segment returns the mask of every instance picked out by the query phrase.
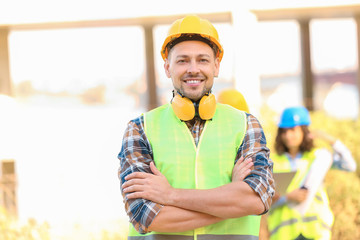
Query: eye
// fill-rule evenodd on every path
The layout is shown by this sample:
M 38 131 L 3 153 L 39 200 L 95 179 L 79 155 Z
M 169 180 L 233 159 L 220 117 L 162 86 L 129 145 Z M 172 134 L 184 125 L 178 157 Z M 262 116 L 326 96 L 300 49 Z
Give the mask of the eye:
M 184 59 L 179 59 L 178 58 L 177 63 L 185 63 L 187 61 Z

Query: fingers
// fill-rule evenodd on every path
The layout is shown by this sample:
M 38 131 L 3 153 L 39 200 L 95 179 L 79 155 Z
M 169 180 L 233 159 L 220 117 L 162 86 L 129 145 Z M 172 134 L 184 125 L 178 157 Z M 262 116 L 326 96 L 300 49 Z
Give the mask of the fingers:
M 146 198 L 146 194 L 143 192 L 131 192 L 133 193 L 128 193 L 126 196 L 127 199 L 133 199 L 142 198 Z
M 145 183 L 144 179 L 133 179 L 126 181 L 123 185 L 122 183 L 122 188 L 124 189 L 130 187 L 130 186 L 139 185 L 145 185 Z
M 156 176 L 162 175 L 153 162 L 150 162 L 150 168 L 152 172 L 153 173 L 138 172 L 134 172 L 126 176 L 125 179 L 126 180 L 122 185 L 122 189 L 124 193 L 128 193 L 126 198 L 137 198 L 141 196 L 147 191 L 148 185 L 150 185 L 152 180 Z
M 123 191 L 126 192 L 132 192 L 127 188 L 131 187 L 131 190 L 134 191 L 133 186 L 138 185 L 144 185 L 148 182 L 148 178 L 154 175 L 152 174 L 140 172 L 135 172 L 126 176 L 125 179 L 126 180 L 122 185 Z
M 135 178 L 145 178 L 152 174 L 143 172 L 134 172 L 130 174 L 125 177 L 125 180 L 129 180 Z M 161 173 L 155 166 L 154 162 L 150 162 L 150 168 L 152 172 L 152 173 L 156 175 L 161 175 Z
M 237 162 L 234 167 L 240 169 L 240 170 L 247 169 L 252 169 L 253 165 L 253 162 L 251 158 L 249 158 L 245 160 L 244 159 L 242 156 Z
M 252 160 L 252 158 L 251 160 L 250 158 L 246 160 L 247 164 L 246 162 L 246 168 L 250 169 L 249 170 L 249 171 L 252 170 L 253 170 L 253 166 L 254 164 Z
M 244 157 L 242 155 L 239 160 L 236 162 L 235 166 L 238 167 L 242 167 L 246 165 L 246 163 L 251 162 L 252 162 L 251 158 L 249 158 L 245 160 L 244 161 Z
M 146 185 L 132 185 L 123 189 L 123 191 L 128 199 L 143 198 L 147 195 Z
M 252 169 L 253 169 L 253 162 L 251 158 L 249 158 L 245 160 L 244 159 L 242 156 L 236 163 L 233 169 L 232 177 L 232 181 L 242 181 L 250 174 Z
M 152 174 L 141 172 L 134 172 L 130 174 L 125 177 L 125 180 L 128 180 L 136 178 L 143 179 L 149 176 L 149 175 L 153 175 Z
M 153 174 L 160 176 L 158 175 L 163 175 L 161 173 L 156 167 L 154 163 L 155 162 L 150 162 L 150 168 L 152 172 L 153 173 L 155 173 Z
M 240 164 L 244 161 L 244 157 L 242 155 L 239 160 L 238 160 L 236 164 Z
M 250 174 L 251 170 L 249 169 L 242 171 L 239 176 L 241 180 L 242 178 L 242 180 L 245 179 L 246 176 Z
M 124 193 L 135 192 L 139 192 L 144 191 L 144 185 L 133 185 L 125 187 L 123 185 L 123 191 Z
M 148 186 L 145 183 L 146 180 L 142 179 L 131 179 L 123 184 L 122 187 L 123 193 L 125 193 L 127 198 L 127 199 L 144 198 L 146 195 L 147 190 Z

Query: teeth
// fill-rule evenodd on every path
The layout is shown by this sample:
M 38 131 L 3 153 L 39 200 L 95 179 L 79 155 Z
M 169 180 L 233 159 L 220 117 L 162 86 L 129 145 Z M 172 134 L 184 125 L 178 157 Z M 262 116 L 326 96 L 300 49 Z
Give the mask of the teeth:
M 199 80 L 190 80 L 188 81 L 187 82 L 187 83 L 192 84 L 198 83 L 201 81 Z

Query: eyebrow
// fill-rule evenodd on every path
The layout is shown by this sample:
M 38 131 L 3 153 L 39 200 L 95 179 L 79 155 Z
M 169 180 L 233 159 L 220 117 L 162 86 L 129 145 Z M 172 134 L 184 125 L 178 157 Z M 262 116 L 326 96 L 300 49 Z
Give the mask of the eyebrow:
M 210 58 L 211 56 L 208 54 L 200 54 L 195 57 L 206 57 Z M 184 55 L 180 55 L 176 56 L 176 60 L 178 58 L 186 58 L 190 56 L 185 54 Z

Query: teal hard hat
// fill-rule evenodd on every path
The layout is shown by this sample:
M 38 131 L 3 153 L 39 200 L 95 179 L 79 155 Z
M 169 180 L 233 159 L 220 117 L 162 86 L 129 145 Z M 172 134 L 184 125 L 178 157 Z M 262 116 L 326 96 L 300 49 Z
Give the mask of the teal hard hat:
M 280 128 L 292 128 L 296 126 L 304 125 L 306 126 L 310 125 L 310 118 L 309 111 L 304 107 L 301 106 L 297 107 L 289 107 L 283 110 L 280 119 L 278 126 Z

